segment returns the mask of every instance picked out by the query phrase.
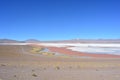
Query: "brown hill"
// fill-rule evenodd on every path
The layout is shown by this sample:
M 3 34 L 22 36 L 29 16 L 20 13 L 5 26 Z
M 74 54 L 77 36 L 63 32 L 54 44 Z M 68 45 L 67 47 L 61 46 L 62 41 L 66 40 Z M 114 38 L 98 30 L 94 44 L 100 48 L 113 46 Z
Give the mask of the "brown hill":
M 0 43 L 16 43 L 20 42 L 20 41 L 8 39 L 0 39 Z

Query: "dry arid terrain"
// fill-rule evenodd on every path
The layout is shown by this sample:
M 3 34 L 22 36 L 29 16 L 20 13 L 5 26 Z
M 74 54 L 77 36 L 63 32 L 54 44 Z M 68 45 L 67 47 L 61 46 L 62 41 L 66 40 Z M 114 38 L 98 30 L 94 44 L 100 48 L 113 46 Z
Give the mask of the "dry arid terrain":
M 116 55 L 105 55 L 105 58 L 102 54 L 102 58 L 100 54 L 93 56 L 95 54 L 92 54 L 88 56 L 87 55 L 87 53 L 81 53 L 81 55 L 75 55 L 69 55 L 69 53 L 72 54 L 72 53 L 77 54 L 73 51 L 67 50 L 62 48 L 48 47 L 46 48 L 50 50 L 50 51 L 45 50 L 45 51 L 42 52 L 41 50 L 47 47 L 44 46 L 36 45 L 0 45 L 0 80 L 120 80 L 120 56 L 116 57 Z M 81 57 L 82 54 L 83 55 L 87 57 L 82 57 Z M 76 53 L 78 54 L 78 52 Z M 98 57 L 99 56 L 101 57 Z

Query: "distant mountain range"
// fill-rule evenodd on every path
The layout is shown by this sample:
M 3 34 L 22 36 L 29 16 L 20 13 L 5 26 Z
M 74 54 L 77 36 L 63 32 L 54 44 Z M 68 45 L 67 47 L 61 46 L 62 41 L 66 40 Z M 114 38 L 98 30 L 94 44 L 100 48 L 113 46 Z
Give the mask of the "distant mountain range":
M 9 39 L 0 39 L 0 43 L 44 43 L 42 42 L 47 43 L 51 43 L 49 42 L 58 43 L 120 43 L 120 39 L 79 39 L 65 40 L 51 41 L 42 41 L 34 39 L 29 39 L 24 41 L 20 41 Z
M 29 43 L 37 43 L 41 42 L 41 41 L 34 39 L 27 39 L 29 40 L 25 40 L 24 42 Z
M 0 39 L 0 43 L 21 43 L 23 41 L 19 41 L 10 39 Z
M 10 39 L 0 39 L 0 43 L 37 43 L 41 41 L 34 39 L 30 39 L 23 41 L 14 40 Z

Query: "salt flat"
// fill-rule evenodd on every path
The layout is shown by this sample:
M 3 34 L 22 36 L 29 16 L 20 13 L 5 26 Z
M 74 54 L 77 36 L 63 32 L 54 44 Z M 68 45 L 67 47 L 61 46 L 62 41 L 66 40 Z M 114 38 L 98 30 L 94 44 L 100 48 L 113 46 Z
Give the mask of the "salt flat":
M 89 43 L 83 43 L 85 44 L 81 43 L 40 43 L 42 44 L 37 44 L 40 45 L 46 46 L 61 47 L 67 47 L 67 49 L 70 49 L 74 51 L 83 52 L 92 53 L 107 54 L 111 54 L 120 55 L 120 44 L 116 44 L 110 43 L 112 44 L 108 43 L 110 44 L 106 43 L 108 44 L 103 43 L 105 44 L 101 44 L 91 43 L 93 44 Z
M 0 45 L 26 45 L 33 44 L 46 46 L 55 47 L 67 47 L 67 49 L 70 49 L 74 51 L 83 52 L 91 53 L 95 53 L 98 54 L 96 53 L 103 54 L 111 54 L 120 55 L 120 44 L 112 43 L 98 43 L 100 44 L 96 43 L 0 43 Z

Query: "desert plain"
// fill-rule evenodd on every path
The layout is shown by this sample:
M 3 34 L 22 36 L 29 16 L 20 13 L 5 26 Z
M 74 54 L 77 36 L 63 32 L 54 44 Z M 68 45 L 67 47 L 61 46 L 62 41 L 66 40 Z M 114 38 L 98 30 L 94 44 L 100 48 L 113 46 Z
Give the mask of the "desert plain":
M 36 45 L 38 44 L 24 44 L 20 45 L 14 44 L 16 45 L 0 45 L 0 80 L 120 80 L 120 55 L 108 54 L 100 54 L 80 52 L 69 49 L 67 48 L 72 48 L 73 46 L 55 46 L 47 46 L 42 44 Z

